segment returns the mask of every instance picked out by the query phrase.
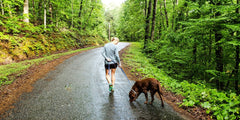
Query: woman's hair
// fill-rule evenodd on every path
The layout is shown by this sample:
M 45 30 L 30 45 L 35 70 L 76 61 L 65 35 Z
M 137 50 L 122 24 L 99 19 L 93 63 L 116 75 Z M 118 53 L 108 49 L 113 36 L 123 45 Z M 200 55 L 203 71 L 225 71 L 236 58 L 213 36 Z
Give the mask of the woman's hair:
M 118 40 L 118 41 L 120 40 L 116 37 L 112 37 L 111 41 Z

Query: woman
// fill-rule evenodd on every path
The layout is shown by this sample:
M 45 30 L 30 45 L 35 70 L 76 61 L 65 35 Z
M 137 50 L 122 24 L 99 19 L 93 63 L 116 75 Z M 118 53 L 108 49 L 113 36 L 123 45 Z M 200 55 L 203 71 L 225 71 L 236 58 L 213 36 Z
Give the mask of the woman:
M 109 91 L 114 91 L 115 75 L 116 70 L 117 66 L 121 67 L 120 58 L 118 52 L 117 46 L 115 46 L 119 43 L 119 39 L 116 37 L 114 37 L 112 38 L 110 43 L 105 44 L 104 49 L 102 53 L 102 54 L 105 59 L 105 68 L 106 78 L 109 85 Z M 110 70 L 111 72 L 111 82 L 110 79 Z

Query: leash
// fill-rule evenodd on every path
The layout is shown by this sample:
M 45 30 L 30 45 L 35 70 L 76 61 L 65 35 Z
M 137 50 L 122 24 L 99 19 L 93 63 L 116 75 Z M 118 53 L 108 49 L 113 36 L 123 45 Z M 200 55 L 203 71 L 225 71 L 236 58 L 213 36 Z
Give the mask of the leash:
M 123 69 L 121 68 L 120 68 L 123 73 L 127 79 L 129 83 L 130 87 L 131 87 L 130 81 L 127 76 Z M 132 91 L 136 94 L 137 94 L 135 90 L 131 89 L 131 91 Z
M 129 83 L 129 86 L 130 84 L 131 86 L 130 81 L 127 76 L 123 69 L 121 68 L 120 68 L 123 73 L 127 79 Z
M 110 64 L 108 64 L 108 73 L 110 77 Z

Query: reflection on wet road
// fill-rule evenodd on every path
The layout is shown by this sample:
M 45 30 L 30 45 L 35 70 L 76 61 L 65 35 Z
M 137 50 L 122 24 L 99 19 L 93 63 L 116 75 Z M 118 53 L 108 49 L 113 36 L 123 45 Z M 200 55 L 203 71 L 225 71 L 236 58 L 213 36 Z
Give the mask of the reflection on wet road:
M 111 94 L 108 90 L 108 85 L 105 79 L 104 66 L 103 58 L 101 55 L 102 48 L 97 48 L 77 55 L 67 60 L 61 64 L 54 70 L 50 72 L 43 78 L 37 81 L 34 85 L 34 90 L 30 93 L 26 93 L 22 95 L 19 101 L 15 104 L 15 108 L 9 111 L 10 115 L 3 119 L 10 120 L 14 119 L 21 120 L 31 119 L 38 120 L 96 120 L 130 120 L 135 119 L 140 120 L 144 119 L 149 120 L 178 120 L 182 119 L 170 106 L 165 103 L 165 107 L 162 109 L 160 100 L 156 99 L 152 105 L 148 105 L 144 104 L 145 98 L 143 94 L 138 97 L 137 102 L 129 103 L 128 93 L 133 82 L 129 83 L 119 68 L 117 69 L 116 74 L 115 92 Z M 129 44 L 127 43 L 119 43 L 119 49 L 123 48 Z

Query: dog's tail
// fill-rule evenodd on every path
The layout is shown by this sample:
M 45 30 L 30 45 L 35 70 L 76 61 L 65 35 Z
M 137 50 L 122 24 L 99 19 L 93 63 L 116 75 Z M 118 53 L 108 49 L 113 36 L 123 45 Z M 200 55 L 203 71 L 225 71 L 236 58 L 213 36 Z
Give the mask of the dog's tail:
M 162 99 L 163 95 L 162 90 L 160 84 L 160 83 L 159 81 L 158 88 L 158 93 L 161 99 L 162 107 L 164 107 L 163 98 Z

